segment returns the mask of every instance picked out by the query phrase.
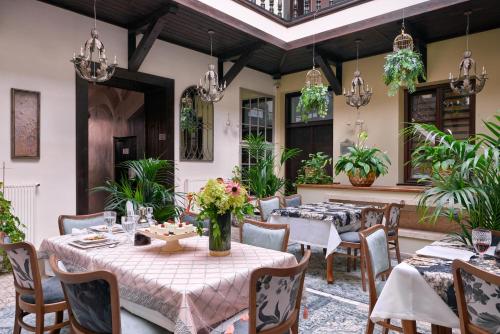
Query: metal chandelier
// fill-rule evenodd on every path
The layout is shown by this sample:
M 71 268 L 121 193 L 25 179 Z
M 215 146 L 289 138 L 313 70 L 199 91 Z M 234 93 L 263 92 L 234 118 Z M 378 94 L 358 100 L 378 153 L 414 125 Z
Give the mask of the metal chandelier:
M 202 78 L 201 77 L 199 83 L 197 86 L 197 92 L 201 99 L 205 102 L 218 102 L 223 98 L 226 87 L 226 82 L 220 85 L 219 84 L 219 78 L 217 73 L 213 64 L 208 64 L 208 70 Z M 210 37 L 210 55 L 212 60 L 212 46 L 213 42 L 212 38 L 215 31 L 209 29 L 208 33 Z

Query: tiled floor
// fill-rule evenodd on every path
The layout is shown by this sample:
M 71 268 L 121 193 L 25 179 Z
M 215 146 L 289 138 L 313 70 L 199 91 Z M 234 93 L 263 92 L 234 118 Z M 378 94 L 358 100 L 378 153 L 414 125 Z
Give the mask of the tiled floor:
M 0 304 L 0 308 L 5 305 L 13 304 L 15 300 L 15 295 L 13 283 L 13 277 L 11 273 L 7 273 L 9 274 L 0 274 Z

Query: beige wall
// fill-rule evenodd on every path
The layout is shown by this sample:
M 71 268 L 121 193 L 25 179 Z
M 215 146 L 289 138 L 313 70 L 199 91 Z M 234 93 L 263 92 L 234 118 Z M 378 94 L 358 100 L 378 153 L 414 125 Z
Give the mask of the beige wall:
M 394 185 L 403 180 L 403 144 L 399 135 L 404 121 L 402 95 L 391 97 L 387 96 L 387 89 L 382 80 L 384 59 L 385 55 L 377 55 L 359 60 L 359 68 L 365 81 L 374 91 L 370 104 L 360 109 L 360 118 L 365 121 L 365 127 L 368 132 L 368 144 L 376 146 L 388 154 L 392 162 L 389 170 L 389 174 L 376 180 L 375 185 Z M 500 29 L 470 35 L 470 46 L 480 70 L 484 64 L 489 74 L 489 79 L 484 89 L 476 98 L 476 131 L 483 131 L 481 120 L 491 118 L 500 107 L 500 102 L 496 92 L 500 87 L 500 67 L 496 65 L 500 57 Z M 440 81 L 447 80 L 450 71 L 457 75 L 457 68 L 465 46 L 465 37 L 461 37 L 434 43 L 428 45 L 428 84 Z M 339 143 L 347 138 L 355 140 L 354 129 L 353 125 L 357 118 L 356 109 L 350 107 L 346 104 L 343 96 L 334 96 L 334 123 L 333 127 L 334 149 L 334 158 L 340 154 Z M 281 144 L 284 144 L 284 97 L 286 93 L 298 91 L 303 87 L 306 72 L 301 72 L 288 75 L 282 77 L 277 92 L 277 134 Z M 350 85 L 355 67 L 355 60 L 343 63 L 343 87 Z M 335 180 L 343 183 L 348 183 L 347 177 L 340 175 Z

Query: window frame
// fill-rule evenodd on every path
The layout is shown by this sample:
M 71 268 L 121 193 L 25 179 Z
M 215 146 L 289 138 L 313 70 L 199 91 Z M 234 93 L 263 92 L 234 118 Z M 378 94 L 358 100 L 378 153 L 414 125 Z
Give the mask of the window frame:
M 445 91 L 450 88 L 449 83 L 447 82 L 428 85 L 419 86 L 414 93 L 409 93 L 407 89 L 404 90 L 404 117 L 403 130 L 411 121 L 411 106 L 410 106 L 412 94 L 420 94 L 424 92 L 432 92 L 436 94 L 436 109 L 435 122 L 438 129 L 443 130 L 443 115 L 444 109 L 443 104 Z M 403 167 L 404 171 L 403 184 L 427 186 L 425 184 L 419 183 L 417 179 L 411 178 L 411 165 L 409 162 L 411 158 L 409 139 L 405 136 L 404 141 L 404 148 Z M 475 124 L 476 112 L 476 95 L 471 95 L 469 102 L 470 107 L 469 124 L 469 136 L 475 135 L 476 128 Z

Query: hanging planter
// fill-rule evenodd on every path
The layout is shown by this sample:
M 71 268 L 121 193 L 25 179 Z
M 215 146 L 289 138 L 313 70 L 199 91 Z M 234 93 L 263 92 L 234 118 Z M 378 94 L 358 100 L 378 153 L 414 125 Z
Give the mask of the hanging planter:
M 300 115 L 302 121 L 307 123 L 314 111 L 319 117 L 324 118 L 327 116 L 329 99 L 327 86 L 322 85 L 321 72 L 314 67 L 306 75 L 306 82 L 301 91 L 301 96 L 296 110 Z
M 425 78 L 425 69 L 419 53 L 409 49 L 401 49 L 386 56 L 386 62 L 384 66 L 384 82 L 388 87 L 388 96 L 395 96 L 401 87 L 407 88 L 410 93 L 413 93 L 416 89 L 416 83 L 419 77 Z

